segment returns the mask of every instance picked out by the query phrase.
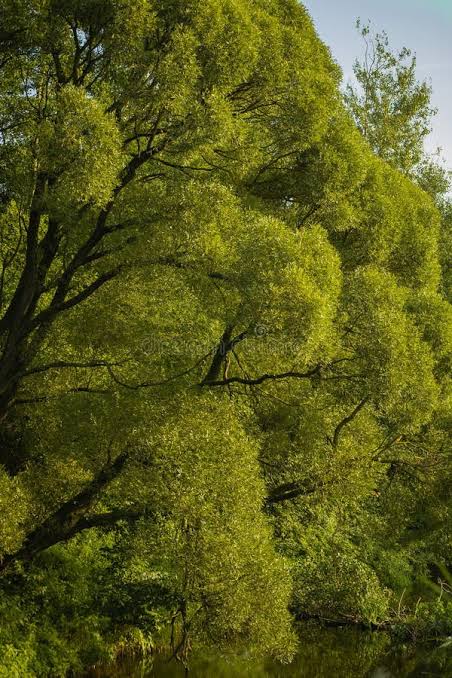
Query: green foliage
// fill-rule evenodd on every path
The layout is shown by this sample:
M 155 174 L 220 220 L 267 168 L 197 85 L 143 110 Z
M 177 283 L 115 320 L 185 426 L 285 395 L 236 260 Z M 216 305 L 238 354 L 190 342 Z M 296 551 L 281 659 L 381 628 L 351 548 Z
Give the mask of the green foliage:
M 88 202 L 102 205 L 106 203 L 116 182 L 118 172 L 122 164 L 120 135 L 112 114 L 105 114 L 102 104 L 89 97 L 86 92 L 74 86 L 66 86 L 57 96 L 54 103 L 55 111 L 49 111 L 43 123 L 32 133 L 36 135 L 41 161 L 41 171 L 58 178 L 52 187 L 47 198 L 50 212 L 58 214 L 59 210 L 68 211 L 68 199 L 74 209 Z
M 321 530 L 309 529 L 300 544 L 301 552 L 297 559 L 297 565 L 294 575 L 295 580 L 294 605 L 300 614 L 305 610 L 321 619 L 337 619 L 345 621 L 359 621 L 370 623 L 378 623 L 386 619 L 388 614 L 389 592 L 380 583 L 375 571 L 364 561 L 359 549 L 347 540 L 335 533 L 338 527 L 329 523 Z
M 159 576 L 174 593 L 175 616 L 188 614 L 191 633 L 216 645 L 246 641 L 249 647 L 282 657 L 290 656 L 294 646 L 287 609 L 291 588 L 288 564 L 274 552 L 270 529 L 261 511 L 266 489 L 259 475 L 256 444 L 246 433 L 238 420 L 238 413 L 227 397 L 220 397 L 217 401 L 200 396 L 181 399 L 174 415 L 166 417 L 156 436 L 156 445 L 150 482 L 155 478 L 154 500 L 160 508 L 160 517 L 155 525 L 143 524 L 136 537 L 137 555 L 145 549 L 149 559 L 148 568 Z M 215 422 L 221 419 L 223 426 L 216 430 Z
M 70 669 L 80 670 L 87 665 L 108 657 L 108 643 L 100 637 L 107 629 L 106 621 L 93 611 L 93 606 L 99 591 L 97 579 L 101 565 L 97 548 L 100 542 L 94 539 L 80 548 L 70 548 L 65 552 L 48 553 L 43 561 L 28 574 L 19 576 L 17 580 L 2 590 L 2 629 L 0 640 L 2 651 L 2 675 L 33 676 L 37 675 L 64 676 Z
M 0 9 L 0 579 L 2 591 L 0 645 L 5 675 L 63 675 L 130 650 L 143 654 L 160 645 L 185 662 L 192 644 L 238 648 L 288 661 L 294 653 L 293 615 L 375 624 L 392 617 L 404 591 L 408 618 L 415 608 L 418 582 L 432 574 L 432 563 L 450 564 L 450 439 L 451 413 L 450 206 L 445 198 L 446 176 L 420 152 L 431 114 L 429 86 L 415 81 L 415 64 L 407 51 L 393 55 L 384 36 L 375 38 L 375 64 L 355 67 L 364 94 L 348 93 L 348 109 L 339 91 L 340 73 L 302 6 L 294 0 L 35 1 L 5 2 Z M 423 634 L 448 628 L 449 609 L 430 601 L 417 607 Z
M 1 466 L 0 469 L 0 557 L 7 553 L 17 549 L 24 537 L 24 523 L 27 517 L 28 512 L 28 508 L 27 504 L 30 498 L 26 490 L 17 478 L 11 478 Z

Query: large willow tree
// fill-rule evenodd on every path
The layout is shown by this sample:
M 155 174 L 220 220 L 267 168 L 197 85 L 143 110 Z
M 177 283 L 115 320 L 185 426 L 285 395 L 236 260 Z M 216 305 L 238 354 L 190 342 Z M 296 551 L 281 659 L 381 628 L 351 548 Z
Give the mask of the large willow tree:
M 302 6 L 291 0 L 2 0 L 0 8 L 0 548 L 4 582 L 40 561 L 48 549 L 63 542 L 74 559 L 92 539 L 108 540 L 119 525 L 120 543 L 115 556 L 143 587 L 152 570 L 171 594 L 168 605 L 181 628 L 175 654 L 186 651 L 189 629 L 216 643 L 242 637 L 280 656 L 291 652 L 289 600 L 298 611 L 320 614 L 335 608 L 369 620 L 386 614 L 390 590 L 400 585 L 394 572 L 401 557 L 408 574 L 413 562 L 425 570 L 430 558 L 447 559 L 447 544 L 425 528 L 448 526 L 447 420 L 450 415 L 451 310 L 444 298 L 438 252 L 439 216 L 430 197 L 372 152 L 343 107 L 339 91 L 340 73 Z

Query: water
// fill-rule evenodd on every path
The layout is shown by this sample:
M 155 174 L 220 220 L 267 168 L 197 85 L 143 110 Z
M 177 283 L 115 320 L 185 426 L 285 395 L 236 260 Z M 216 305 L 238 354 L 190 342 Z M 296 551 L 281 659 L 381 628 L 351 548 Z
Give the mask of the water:
M 268 660 L 251 659 L 245 655 L 239 656 L 228 655 L 213 651 L 192 652 L 188 674 L 181 664 L 163 657 L 141 661 L 128 661 L 95 674 L 99 678 L 193 678 L 380 678 L 436 677 L 452 678 L 452 642 L 441 647 L 432 644 L 419 647 L 410 645 L 394 646 L 387 635 L 382 633 L 366 633 L 358 630 L 306 628 L 300 631 L 300 651 L 291 664 L 284 665 Z

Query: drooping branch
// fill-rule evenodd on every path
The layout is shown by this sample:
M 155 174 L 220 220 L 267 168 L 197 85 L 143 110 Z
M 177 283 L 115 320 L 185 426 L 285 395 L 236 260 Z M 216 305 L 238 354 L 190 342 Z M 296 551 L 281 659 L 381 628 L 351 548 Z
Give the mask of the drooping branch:
M 270 505 L 283 502 L 294 499 L 298 497 L 312 494 L 316 491 L 316 487 L 307 488 L 299 483 L 294 482 L 284 484 L 272 490 L 268 497 L 266 499 L 266 504 Z
M 166 385 L 183 377 L 193 372 L 204 363 L 211 354 L 211 351 L 203 356 L 193 365 L 188 369 L 162 380 L 147 381 L 135 384 L 125 382 L 118 377 L 113 371 L 112 366 L 107 366 L 107 369 L 114 382 L 121 386 L 130 390 L 138 390 L 146 388 L 162 386 Z
M 195 273 L 202 273 L 202 275 L 214 280 L 218 280 L 227 282 L 231 282 L 231 278 L 219 271 L 202 272 L 192 265 L 177 259 L 173 256 L 165 256 L 155 259 L 145 259 L 144 262 L 146 264 L 167 266 L 182 270 L 191 271 Z

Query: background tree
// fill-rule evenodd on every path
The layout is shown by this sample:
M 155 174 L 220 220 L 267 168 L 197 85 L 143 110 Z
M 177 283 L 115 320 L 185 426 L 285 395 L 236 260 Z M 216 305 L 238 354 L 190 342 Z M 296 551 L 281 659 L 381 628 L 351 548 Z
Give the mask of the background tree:
M 357 85 L 347 84 L 345 99 L 346 103 L 364 137 L 368 140 L 374 152 L 405 173 L 410 174 L 424 158 L 424 142 L 431 130 L 431 121 L 437 110 L 431 106 L 431 85 L 424 81 L 418 81 L 416 73 L 416 56 L 405 47 L 398 53 L 391 50 L 386 32 L 373 34 L 369 24 L 363 26 L 358 19 L 357 27 L 365 43 L 365 52 L 363 61 L 356 59 L 353 70 Z

